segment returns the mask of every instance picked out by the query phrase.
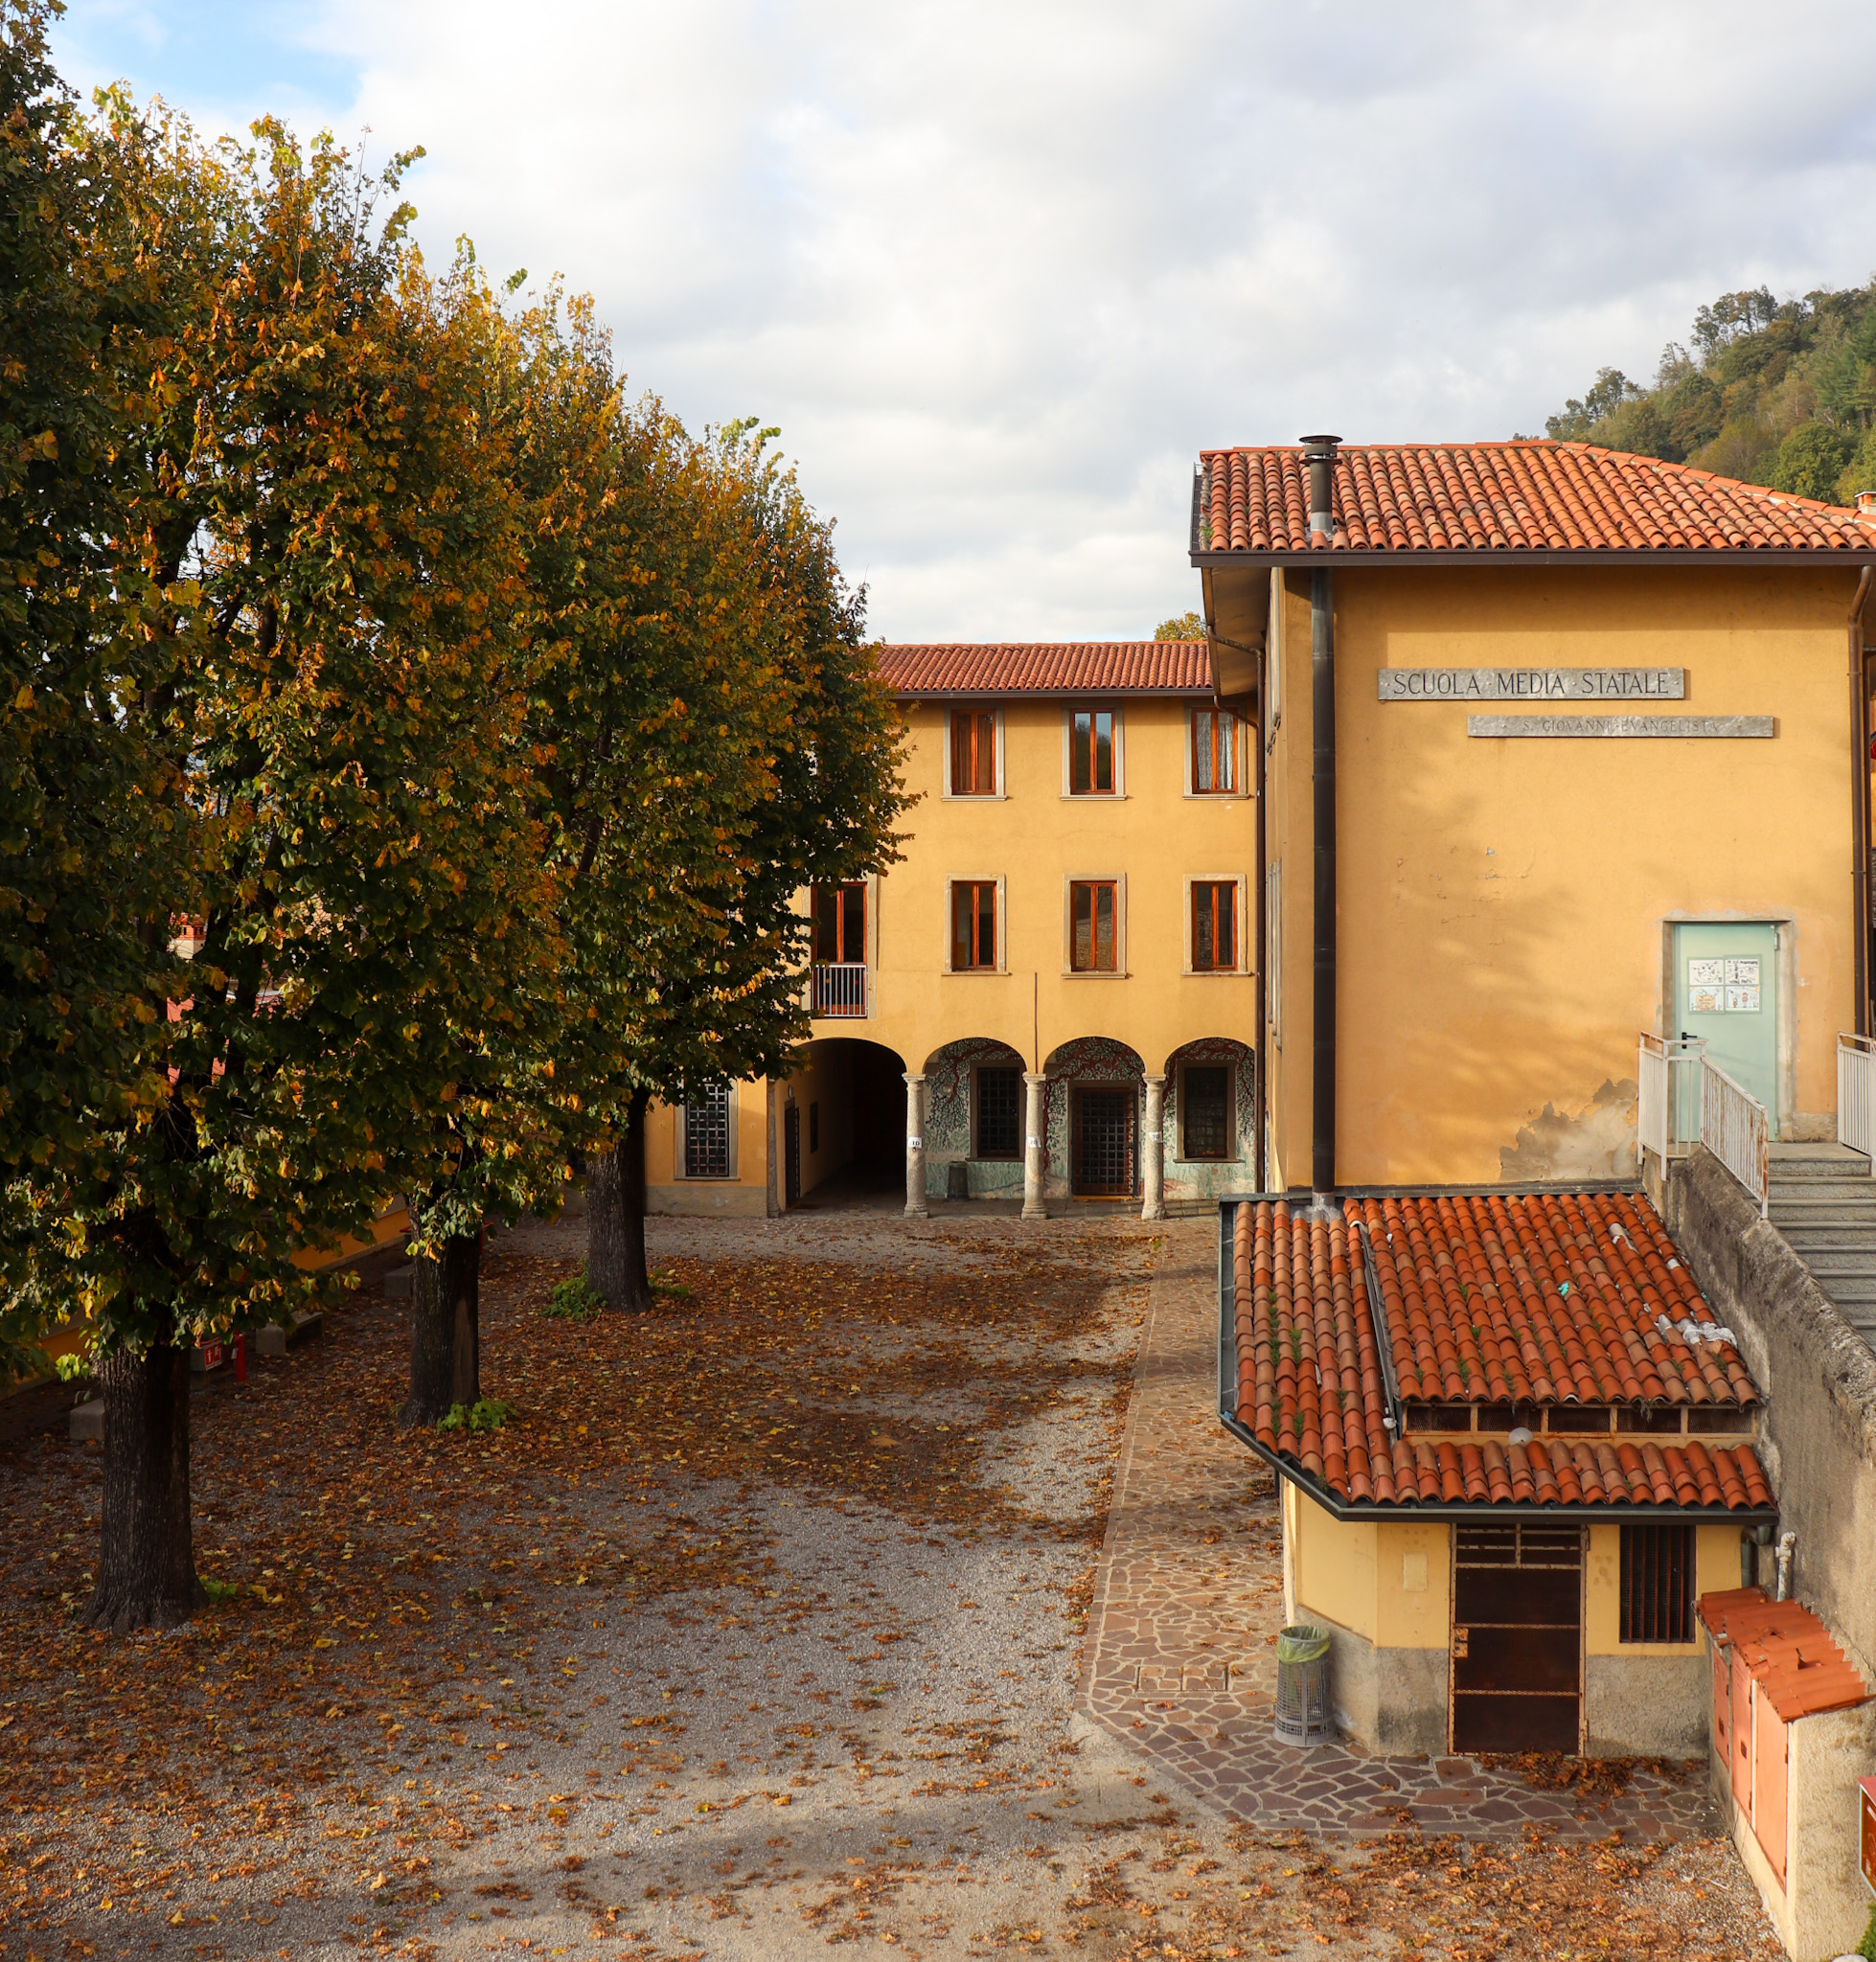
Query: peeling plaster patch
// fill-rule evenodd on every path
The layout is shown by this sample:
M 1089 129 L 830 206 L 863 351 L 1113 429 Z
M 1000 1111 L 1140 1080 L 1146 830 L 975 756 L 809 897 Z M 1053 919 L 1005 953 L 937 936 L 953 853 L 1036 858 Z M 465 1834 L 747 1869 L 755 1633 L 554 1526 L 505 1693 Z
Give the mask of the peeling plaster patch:
M 1500 1178 L 1505 1183 L 1580 1178 L 1618 1178 L 1633 1171 L 1635 1162 L 1637 1085 L 1633 1079 L 1616 1083 L 1607 1079 L 1583 1109 L 1572 1115 L 1563 1114 L 1547 1102 L 1541 1114 L 1520 1129 L 1513 1146 L 1500 1148 Z

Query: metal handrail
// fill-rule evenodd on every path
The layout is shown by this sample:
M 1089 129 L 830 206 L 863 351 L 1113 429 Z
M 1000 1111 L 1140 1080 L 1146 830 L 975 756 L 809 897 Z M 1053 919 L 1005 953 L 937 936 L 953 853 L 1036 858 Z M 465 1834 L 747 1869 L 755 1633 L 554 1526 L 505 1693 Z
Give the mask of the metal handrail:
M 1876 1156 L 1876 1038 L 1845 1033 L 1839 1036 L 1837 1058 L 1837 1134 L 1839 1142 L 1865 1154 Z
M 1768 1110 L 1755 1097 L 1702 1054 L 1701 1141 L 1758 1202 L 1762 1218 L 1769 1216 L 1769 1152 L 1771 1125 Z

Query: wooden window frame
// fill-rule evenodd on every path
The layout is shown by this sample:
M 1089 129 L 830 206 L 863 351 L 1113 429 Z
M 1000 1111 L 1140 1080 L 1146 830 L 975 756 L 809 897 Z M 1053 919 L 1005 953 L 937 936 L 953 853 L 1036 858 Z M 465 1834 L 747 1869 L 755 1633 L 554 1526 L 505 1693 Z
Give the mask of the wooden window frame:
M 1187 741 L 1187 766 L 1186 797 L 1201 801 L 1227 800 L 1243 797 L 1242 735 L 1245 720 L 1233 710 L 1201 702 L 1192 706 L 1186 718 Z M 1227 787 L 1201 788 L 1199 782 L 1201 748 L 1199 721 L 1204 717 L 1213 718 L 1213 734 L 1209 744 L 1216 776 L 1216 765 L 1221 756 L 1226 759 L 1232 781 Z M 1221 745 L 1218 738 L 1218 723 L 1223 720 L 1230 722 L 1229 736 Z
M 820 923 L 818 901 L 819 893 L 831 887 L 820 882 L 810 886 L 810 918 L 812 936 L 811 957 L 814 965 L 851 965 L 870 968 L 873 932 L 871 880 L 859 879 L 834 882 L 831 889 L 842 895 L 851 890 L 860 894 L 859 920 L 862 945 L 858 960 L 845 949 L 847 910 L 844 904 L 836 905 L 836 950 L 831 961 L 822 954 L 819 945 Z
M 1246 934 L 1247 881 L 1244 874 L 1225 872 L 1194 874 L 1185 878 L 1183 974 L 1190 977 L 1243 976 L 1247 973 Z M 1203 968 L 1197 965 L 1198 893 L 1201 886 L 1228 886 L 1234 888 L 1234 914 L 1233 959 L 1231 965 Z
M 1067 703 L 1064 711 L 1064 753 L 1063 798 L 1078 801 L 1110 801 L 1125 797 L 1124 739 L 1124 713 L 1121 703 L 1086 700 Z M 1085 715 L 1090 718 L 1108 714 L 1112 719 L 1110 748 L 1111 784 L 1110 788 L 1075 789 L 1076 738 L 1076 718 Z M 1093 773 L 1090 752 L 1090 780 Z M 1092 723 L 1089 741 L 1093 742 Z
M 948 800 L 978 802 L 998 800 L 1005 795 L 1004 762 L 1004 719 L 1002 708 L 964 702 L 950 705 L 945 712 L 942 798 Z M 991 788 L 987 790 L 958 790 L 955 780 L 957 719 L 964 716 L 988 719 L 990 726 L 991 759 Z
M 964 975 L 1007 972 L 1007 920 L 1005 908 L 1005 880 L 1001 877 L 987 875 L 961 875 L 946 880 L 946 972 Z M 954 962 L 957 949 L 956 920 L 957 896 L 961 888 L 978 890 L 987 887 L 993 890 L 993 928 L 995 943 L 992 962 L 961 967 Z M 972 928 L 974 936 L 978 915 L 973 904 Z
M 1081 979 L 1122 979 L 1127 973 L 1126 935 L 1126 875 L 1085 874 L 1065 876 L 1064 896 L 1064 975 Z M 1082 968 L 1075 966 L 1075 897 L 1079 889 L 1111 888 L 1113 896 L 1113 966 Z M 1093 938 L 1094 902 L 1090 901 L 1091 942 Z
M 1695 1523 L 1656 1522 L 1619 1526 L 1617 1630 L 1621 1646 L 1683 1647 L 1696 1641 L 1696 1622 L 1698 1531 Z

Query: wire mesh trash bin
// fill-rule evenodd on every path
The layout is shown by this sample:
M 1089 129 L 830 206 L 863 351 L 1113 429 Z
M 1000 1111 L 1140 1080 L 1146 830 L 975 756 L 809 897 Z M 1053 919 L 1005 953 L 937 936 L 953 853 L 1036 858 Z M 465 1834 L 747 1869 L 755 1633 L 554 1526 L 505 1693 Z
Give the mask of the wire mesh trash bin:
M 1332 1740 L 1334 1733 L 1329 1712 L 1329 1633 L 1315 1625 L 1300 1624 L 1283 1628 L 1276 1644 L 1277 1673 L 1273 1732 L 1278 1742 L 1303 1748 Z

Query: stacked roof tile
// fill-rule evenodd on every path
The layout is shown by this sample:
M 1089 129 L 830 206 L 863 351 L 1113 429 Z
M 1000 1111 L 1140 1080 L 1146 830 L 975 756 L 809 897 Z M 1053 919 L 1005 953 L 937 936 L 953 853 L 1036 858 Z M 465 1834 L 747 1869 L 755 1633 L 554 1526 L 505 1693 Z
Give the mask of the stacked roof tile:
M 1789 1722 L 1805 1716 L 1859 1705 L 1869 1699 L 1862 1677 L 1813 1611 L 1795 1601 L 1772 1602 L 1759 1587 L 1750 1587 L 1707 1594 L 1701 1599 L 1698 1610 L 1713 1640 L 1731 1644 L 1781 1721 Z
M 1233 1246 L 1237 1420 L 1263 1448 L 1338 1501 L 1369 1504 L 1458 1503 L 1770 1509 L 1773 1495 L 1752 1449 L 1633 1437 L 1402 1437 L 1388 1393 L 1361 1239 L 1372 1229 L 1390 1349 L 1407 1395 L 1554 1403 L 1624 1399 L 1721 1403 L 1734 1410 L 1757 1396 L 1730 1342 L 1662 1332 L 1653 1319 L 1673 1305 L 1703 1331 L 1715 1325 L 1696 1289 L 1684 1293 L 1660 1252 L 1668 1244 L 1645 1201 L 1619 1195 L 1499 1200 L 1348 1201 L 1341 1219 L 1296 1219 L 1282 1201 L 1239 1206 Z
M 1661 461 L 1578 444 L 1522 441 L 1466 445 L 1342 446 L 1334 467 L 1333 531 L 1328 539 L 1310 534 L 1307 479 L 1300 447 L 1218 449 L 1203 453 L 1199 535 L 1193 544 L 1199 553 L 1689 552 L 1779 550 L 1876 554 L 1876 523 L 1849 511 Z
M 1207 643 L 1149 641 L 1050 644 L 887 644 L 879 650 L 879 673 L 898 696 L 1041 694 L 1210 693 L 1211 672 Z

